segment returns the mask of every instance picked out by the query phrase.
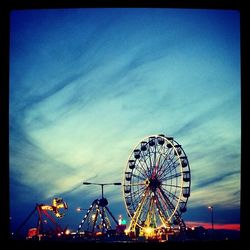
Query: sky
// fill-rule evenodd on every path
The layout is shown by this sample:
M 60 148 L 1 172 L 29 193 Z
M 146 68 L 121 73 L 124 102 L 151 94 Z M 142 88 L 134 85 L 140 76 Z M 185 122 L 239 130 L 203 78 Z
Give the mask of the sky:
M 82 181 L 101 183 L 122 181 L 128 158 L 135 146 L 144 138 L 153 134 L 164 134 L 172 137 L 181 144 L 188 157 L 191 171 L 191 193 L 183 219 L 190 225 L 202 225 L 209 227 L 211 216 L 208 206 L 213 205 L 215 228 L 240 228 L 241 114 L 240 35 L 239 12 L 229 10 L 208 10 L 145 8 L 119 9 L 115 8 L 69 9 L 21 10 L 12 12 L 10 22 L 10 102 L 9 121 L 10 141 L 9 145 L 10 157 L 10 203 L 11 231 L 15 230 L 34 208 L 36 203 L 51 204 L 53 197 L 62 197 L 70 206 L 59 223 L 76 231 L 84 214 L 75 211 L 77 207 L 87 208 L 95 198 L 100 198 L 101 190 L 99 186 L 83 186 Z M 116 186 L 105 186 L 104 194 L 115 217 L 121 214 L 126 218 L 126 212 L 121 188 Z

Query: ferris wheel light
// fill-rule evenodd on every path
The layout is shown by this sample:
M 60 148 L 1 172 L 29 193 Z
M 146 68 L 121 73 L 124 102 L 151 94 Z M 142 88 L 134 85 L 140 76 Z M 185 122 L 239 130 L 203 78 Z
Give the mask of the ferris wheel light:
M 154 232 L 154 228 L 150 227 L 146 227 L 145 230 L 145 235 L 148 236 L 152 236 Z

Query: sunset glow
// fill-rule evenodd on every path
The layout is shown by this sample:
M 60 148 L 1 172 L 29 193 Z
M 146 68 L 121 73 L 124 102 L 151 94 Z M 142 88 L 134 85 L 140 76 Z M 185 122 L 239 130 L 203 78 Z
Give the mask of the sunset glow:
M 236 223 L 237 224 L 216 224 L 215 222 L 214 227 L 214 229 L 219 229 L 232 230 L 236 230 L 240 231 L 240 224 Z M 206 229 L 211 229 L 211 223 L 207 222 L 190 221 L 186 221 L 186 226 L 189 227 L 197 227 L 201 226 L 205 228 Z

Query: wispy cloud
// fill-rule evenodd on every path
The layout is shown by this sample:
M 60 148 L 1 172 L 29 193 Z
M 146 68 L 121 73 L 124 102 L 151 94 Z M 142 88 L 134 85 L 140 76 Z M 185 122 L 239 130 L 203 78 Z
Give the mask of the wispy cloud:
M 219 183 L 221 180 L 222 182 L 224 178 L 229 177 L 236 174 L 240 174 L 240 171 L 231 171 L 233 172 L 226 173 L 222 175 L 216 177 L 204 182 L 201 182 L 197 188 L 200 187 L 208 186 L 212 184 Z
M 201 185 L 197 187 L 192 190 L 192 203 L 191 201 L 192 206 L 197 206 L 200 204 L 207 205 L 208 203 L 213 204 L 214 204 L 225 207 L 238 207 L 240 204 L 240 198 L 238 193 L 235 193 L 235 190 L 238 190 L 240 186 L 240 174 L 239 172 L 235 172 L 224 176 L 223 178 L 216 179 L 213 181 L 208 182 L 206 185 Z

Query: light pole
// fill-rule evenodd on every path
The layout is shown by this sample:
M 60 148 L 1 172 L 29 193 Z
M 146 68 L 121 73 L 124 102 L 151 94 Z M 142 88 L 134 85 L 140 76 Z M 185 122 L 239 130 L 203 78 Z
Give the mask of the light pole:
M 213 210 L 213 206 L 208 206 L 208 208 L 211 212 L 211 218 L 212 232 L 214 229 L 214 219 L 213 216 L 214 218 L 213 212 L 214 208 Z
M 102 200 L 104 198 L 103 195 L 103 186 L 108 185 L 121 185 L 121 183 L 97 183 L 83 182 L 83 185 L 97 185 L 101 186 L 102 192 Z

